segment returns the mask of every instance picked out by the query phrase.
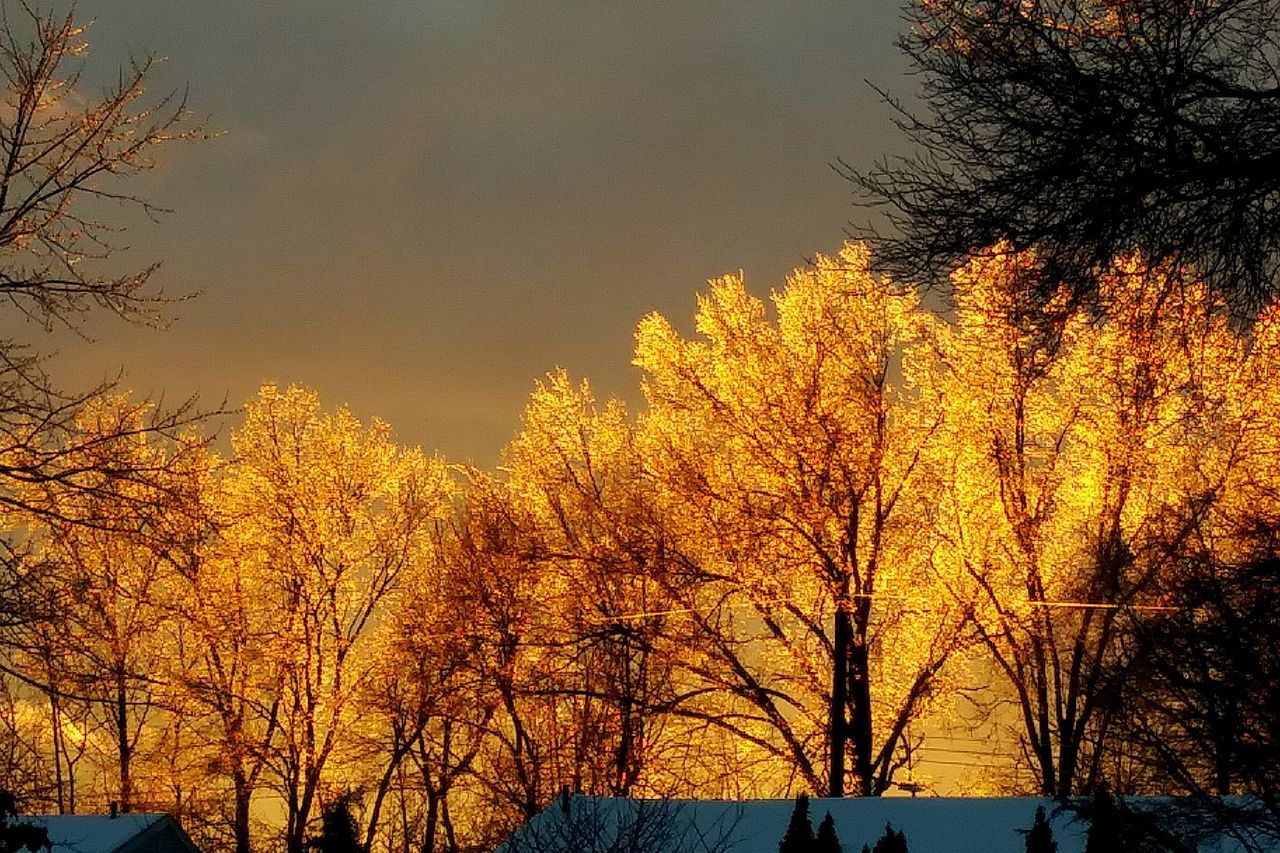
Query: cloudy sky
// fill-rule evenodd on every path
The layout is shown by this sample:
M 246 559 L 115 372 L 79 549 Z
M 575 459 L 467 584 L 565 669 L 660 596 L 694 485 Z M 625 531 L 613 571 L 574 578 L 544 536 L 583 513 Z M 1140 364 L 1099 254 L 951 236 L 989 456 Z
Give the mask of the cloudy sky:
M 401 439 L 458 460 L 491 465 L 518 426 L 522 404 L 535 379 L 558 366 L 591 380 L 599 393 L 637 398 L 638 374 L 629 364 L 635 323 L 655 309 L 688 328 L 696 294 L 708 277 L 743 269 L 752 288 L 763 295 L 812 252 L 836 250 L 852 211 L 848 186 L 829 167 L 838 156 L 864 166 L 898 146 L 887 111 L 864 78 L 908 94 L 911 85 L 892 43 L 901 24 L 895 0 L 820 2 L 485 2 L 481 0 L 82 0 L 81 17 L 92 18 L 90 66 L 93 75 L 109 74 L 132 53 L 165 55 L 153 88 L 188 86 L 190 104 L 222 136 L 162 155 L 163 167 L 136 187 L 174 212 L 158 225 L 142 224 L 127 236 L 134 262 L 163 261 L 157 280 L 169 293 L 202 292 L 174 310 L 176 321 L 162 333 L 97 318 L 89 327 L 93 342 L 27 332 L 42 348 L 59 350 L 53 369 L 64 385 L 83 385 L 124 369 L 127 385 L 142 393 L 240 404 L 265 380 L 311 385 L 330 406 L 346 401 L 359 416 L 386 418 Z

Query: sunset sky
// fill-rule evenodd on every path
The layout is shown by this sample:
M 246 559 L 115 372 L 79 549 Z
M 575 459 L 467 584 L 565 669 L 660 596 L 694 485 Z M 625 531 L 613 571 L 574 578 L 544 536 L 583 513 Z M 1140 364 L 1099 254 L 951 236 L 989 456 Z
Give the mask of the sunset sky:
M 200 298 L 176 306 L 173 326 L 160 333 L 96 316 L 87 328 L 94 341 L 22 331 L 42 349 L 59 349 L 51 370 L 64 386 L 82 387 L 124 368 L 125 384 L 145 394 L 241 404 L 263 380 L 311 385 L 329 405 L 347 401 L 359 416 L 386 418 L 401 439 L 457 460 L 491 465 L 515 430 L 532 382 L 557 365 L 591 379 L 601 394 L 637 395 L 637 371 L 629 366 L 635 323 L 653 309 L 687 323 L 706 278 L 739 269 L 761 294 L 814 252 L 838 249 L 851 209 L 849 187 L 828 166 L 838 157 L 864 166 L 898 146 L 887 109 L 863 78 L 908 95 L 912 86 L 892 42 L 901 23 L 894 0 L 859 3 L 489 3 L 476 0 L 270 0 L 85 0 L 79 14 L 92 19 L 90 78 L 105 81 L 131 52 L 163 54 L 153 87 L 189 85 L 189 103 L 222 137 L 161 153 L 162 168 L 134 187 L 175 212 L 156 226 L 142 221 L 128 234 L 130 264 L 163 261 L 157 280 L 171 295 L 200 290 Z

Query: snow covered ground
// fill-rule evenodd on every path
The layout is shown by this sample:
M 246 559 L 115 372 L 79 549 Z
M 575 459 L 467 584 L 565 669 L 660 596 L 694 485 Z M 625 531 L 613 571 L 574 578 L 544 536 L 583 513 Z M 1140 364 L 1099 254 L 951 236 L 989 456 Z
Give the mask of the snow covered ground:
M 788 800 L 717 801 L 639 800 L 574 796 L 569 797 L 567 815 L 563 800 L 552 805 L 514 835 L 503 853 L 550 853 L 557 850 L 685 853 L 775 853 L 795 804 Z M 830 811 L 845 853 L 859 853 L 864 845 L 874 846 L 888 823 L 905 834 L 910 853 L 1025 853 L 1025 830 L 1032 825 L 1037 807 L 1044 806 L 1060 853 L 1082 853 L 1088 820 L 1050 800 L 1031 798 L 854 798 L 811 800 L 810 817 L 815 828 Z M 1188 838 L 1203 853 L 1238 853 L 1246 848 L 1236 839 L 1198 840 Z M 1173 800 L 1137 798 L 1124 801 L 1137 812 L 1167 809 Z M 1260 848 L 1280 850 L 1274 840 Z

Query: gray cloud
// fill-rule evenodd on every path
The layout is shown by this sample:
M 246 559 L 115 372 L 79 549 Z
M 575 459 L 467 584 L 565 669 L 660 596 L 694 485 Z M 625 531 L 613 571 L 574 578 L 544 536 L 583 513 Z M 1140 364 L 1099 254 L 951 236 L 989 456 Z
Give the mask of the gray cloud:
M 167 290 L 203 290 L 164 334 L 94 322 L 92 347 L 61 338 L 57 370 L 71 384 L 123 367 L 139 390 L 243 399 L 265 378 L 314 385 L 327 399 L 391 421 L 402 439 L 487 465 L 516 428 L 524 397 L 535 378 L 558 365 L 591 378 L 599 392 L 635 396 L 636 377 L 629 365 L 633 324 L 648 310 L 662 310 L 683 324 L 706 277 L 741 268 L 762 292 L 811 252 L 836 248 L 849 210 L 847 188 L 827 167 L 838 155 L 866 163 L 895 145 L 888 114 L 862 78 L 908 89 L 891 42 L 899 25 L 896 3 L 521 3 L 299 0 L 105 0 L 81 3 L 81 11 L 94 18 L 92 69 L 106 75 L 129 51 L 167 54 L 158 83 L 190 86 L 192 104 L 226 134 L 220 139 L 175 152 L 143 188 L 178 212 L 158 226 L 143 226 L 129 235 L 137 261 L 160 258 Z

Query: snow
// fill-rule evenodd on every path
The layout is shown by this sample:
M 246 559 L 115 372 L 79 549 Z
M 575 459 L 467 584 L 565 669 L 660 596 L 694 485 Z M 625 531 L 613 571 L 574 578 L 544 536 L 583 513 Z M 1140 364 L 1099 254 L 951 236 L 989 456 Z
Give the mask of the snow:
M 514 834 L 504 853 L 523 853 L 527 848 L 556 849 L 566 845 L 584 850 L 635 849 L 686 850 L 713 853 L 775 853 L 795 804 L 789 800 L 718 801 L 714 800 L 636 800 L 574 796 L 568 800 L 575 841 L 565 845 L 564 809 L 558 800 Z M 815 828 L 829 810 L 845 853 L 859 853 L 864 844 L 873 847 L 889 823 L 905 834 L 910 853 L 952 853 L 964 849 L 986 853 L 1025 853 L 1025 831 L 1032 825 L 1037 807 L 1044 806 L 1060 853 L 1082 853 L 1088 821 L 1052 800 L 1031 798 L 851 798 L 811 800 L 810 819 Z M 640 824 L 666 825 L 661 838 L 637 845 L 614 845 L 614 839 L 634 834 L 638 814 Z M 1132 798 L 1124 802 L 1137 811 L 1167 807 L 1174 802 L 1166 798 Z M 1199 845 L 1202 852 L 1238 853 L 1243 847 L 1229 838 Z M 1274 840 L 1262 848 L 1280 851 Z
M 105 815 L 52 815 L 22 816 L 19 821 L 41 824 L 48 830 L 54 853 L 111 853 L 142 832 L 165 818 L 165 814 L 146 814 L 128 813 L 112 817 Z

